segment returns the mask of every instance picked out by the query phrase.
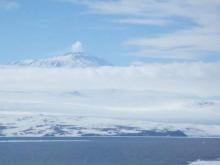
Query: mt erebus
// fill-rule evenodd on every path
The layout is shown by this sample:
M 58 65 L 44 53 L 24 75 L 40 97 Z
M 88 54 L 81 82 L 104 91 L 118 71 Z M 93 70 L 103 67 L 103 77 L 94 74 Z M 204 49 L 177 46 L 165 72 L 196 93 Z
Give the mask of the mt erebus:
M 42 59 L 33 60 L 33 59 L 28 60 L 24 60 L 15 62 L 12 63 L 13 66 L 32 67 L 54 68 L 74 68 L 78 67 L 82 68 L 89 67 L 108 66 L 112 65 L 110 64 L 104 60 L 103 59 L 92 56 L 87 56 L 82 54 L 84 53 L 80 52 L 70 52 L 63 55 L 60 55 L 48 58 Z

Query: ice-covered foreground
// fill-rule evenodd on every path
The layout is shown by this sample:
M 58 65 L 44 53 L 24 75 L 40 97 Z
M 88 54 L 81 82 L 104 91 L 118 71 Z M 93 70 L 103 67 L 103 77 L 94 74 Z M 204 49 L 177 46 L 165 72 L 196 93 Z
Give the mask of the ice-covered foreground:
M 65 135 L 88 135 L 92 134 L 109 135 L 123 135 L 119 131 L 135 131 L 139 130 L 139 134 L 157 134 L 149 131 L 154 131 L 163 126 L 164 130 L 181 131 L 169 133 L 182 133 L 191 136 L 220 136 L 220 113 L 219 109 L 220 105 L 220 74 L 220 63 L 185 63 L 181 64 L 152 64 L 140 66 L 116 67 L 103 67 L 64 69 L 47 68 L 42 69 L 38 68 L 26 68 L 2 66 L 0 70 L 0 129 L 3 135 L 11 136 L 16 135 L 61 135 L 59 129 Z M 102 130 L 95 128 L 99 126 L 103 126 Z M 74 126 L 84 129 L 77 130 Z M 142 122 L 141 126 L 135 124 Z M 112 128 L 119 125 L 123 127 Z M 21 116 L 24 114 L 30 114 L 27 116 Z M 42 116 L 38 114 L 48 114 Z M 91 123 L 95 127 L 90 127 Z M 132 129 L 128 127 L 136 127 Z
M 191 137 L 213 137 L 220 136 L 220 125 L 185 124 L 150 122 L 145 121 L 141 120 L 132 120 L 116 118 L 90 117 L 75 116 L 67 115 L 69 116 L 59 115 L 37 114 L 23 114 L 1 114 L 0 119 L 0 135 L 3 136 L 171 136 L 182 137 L 186 136 Z
M 193 162 L 188 165 L 220 165 L 220 161 L 203 161 L 199 160 L 194 162 Z

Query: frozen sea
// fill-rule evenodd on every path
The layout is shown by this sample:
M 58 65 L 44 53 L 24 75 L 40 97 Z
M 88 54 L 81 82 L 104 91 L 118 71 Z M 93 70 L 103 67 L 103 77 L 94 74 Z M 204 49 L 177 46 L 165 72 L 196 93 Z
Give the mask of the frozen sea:
M 220 138 L 180 138 L 158 137 L 86 137 L 70 138 L 66 137 L 64 138 L 60 137 L 26 138 L 0 137 L 0 164 L 3 165 L 185 165 L 192 164 L 189 162 L 196 162 L 192 165 L 201 163 L 212 164 L 212 162 L 208 163 L 208 161 L 214 161 L 220 158 Z

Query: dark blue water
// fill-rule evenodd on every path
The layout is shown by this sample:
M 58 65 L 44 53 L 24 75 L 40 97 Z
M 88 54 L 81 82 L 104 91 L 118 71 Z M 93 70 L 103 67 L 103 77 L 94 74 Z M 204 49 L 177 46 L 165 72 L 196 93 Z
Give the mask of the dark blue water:
M 17 139 L 13 138 L 0 138 L 0 165 L 185 165 L 190 161 L 194 161 L 198 159 L 207 160 L 212 160 L 220 158 L 220 139 L 205 138 L 158 138 L 130 137 L 89 137 L 85 138 L 43 138 L 45 140 L 58 140 L 56 141 L 37 141 L 43 139 L 41 138 L 21 138 Z M 23 141 L 17 142 L 11 140 L 34 140 L 32 141 Z M 9 140 L 12 142 L 7 142 L 4 140 Z M 81 140 L 83 141 L 76 141 Z

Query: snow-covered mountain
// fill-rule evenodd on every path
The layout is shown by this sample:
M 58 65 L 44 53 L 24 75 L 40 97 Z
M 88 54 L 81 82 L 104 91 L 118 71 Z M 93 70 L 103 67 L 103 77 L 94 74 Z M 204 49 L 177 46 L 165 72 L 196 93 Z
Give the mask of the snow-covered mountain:
M 81 52 L 70 52 L 63 55 L 60 55 L 48 58 L 42 59 L 32 60 L 34 59 L 29 60 L 25 60 L 14 62 L 11 64 L 15 66 L 30 67 L 36 67 L 54 68 L 59 68 L 63 67 L 68 68 L 82 67 L 80 68 L 91 67 L 106 66 L 110 66 L 111 64 L 100 58 L 99 58 L 92 56 L 87 56 L 85 55 Z
M 27 136 L 37 136 L 41 137 L 46 136 L 62 136 L 66 137 L 89 136 L 159 136 L 188 137 L 219 137 L 220 133 L 220 125 L 209 125 L 186 123 L 176 123 L 152 122 L 140 120 L 133 120 L 113 118 L 93 117 L 74 116 L 39 114 L 33 114 L 5 113 L 1 113 L 0 118 L 0 136 L 16 137 Z

